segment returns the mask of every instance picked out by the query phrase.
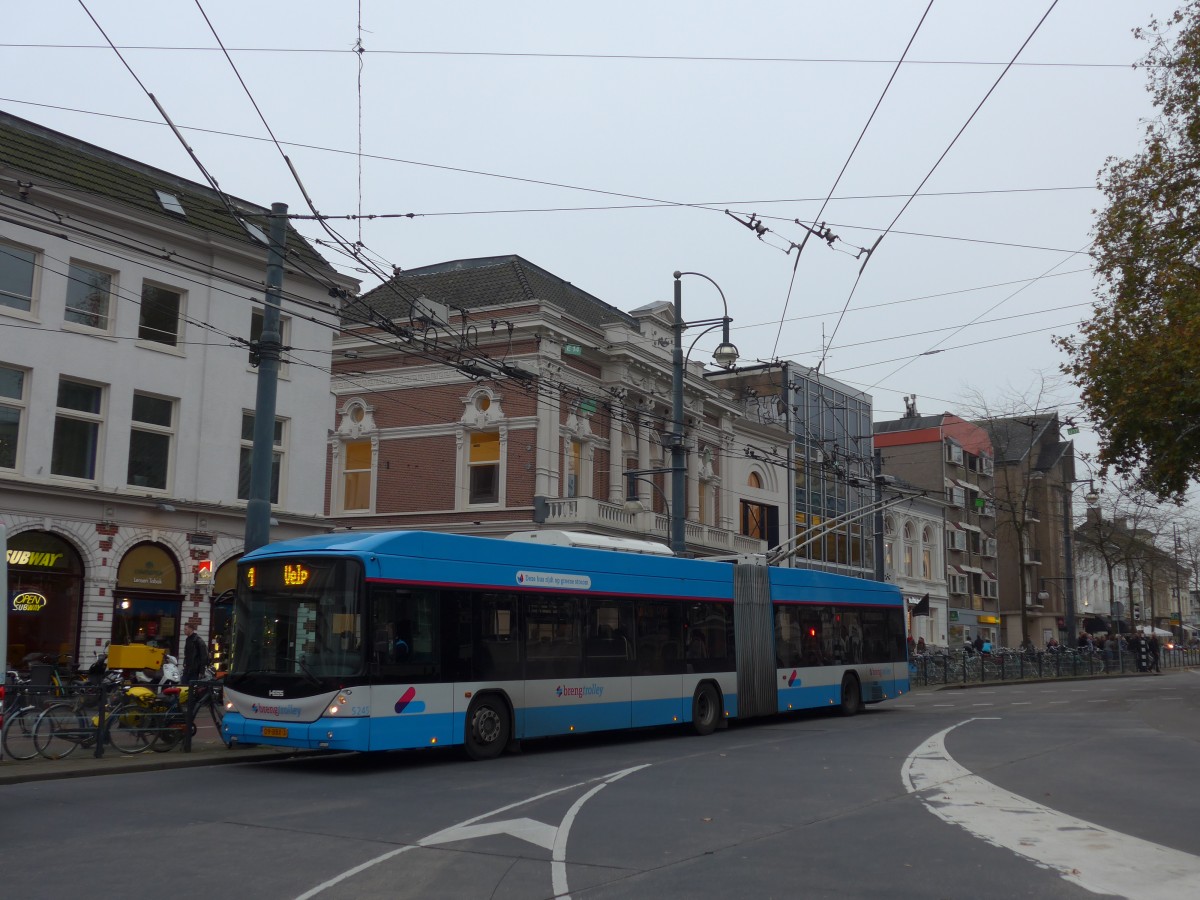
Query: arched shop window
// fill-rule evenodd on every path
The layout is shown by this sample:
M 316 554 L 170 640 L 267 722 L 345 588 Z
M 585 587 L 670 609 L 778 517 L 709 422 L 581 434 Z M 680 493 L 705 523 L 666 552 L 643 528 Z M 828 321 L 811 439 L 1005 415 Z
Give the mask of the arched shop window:
M 119 566 L 114 605 L 112 640 L 114 644 L 143 643 L 166 649 L 168 653 L 178 656 L 181 624 L 182 597 L 179 592 L 179 565 L 170 551 L 158 544 L 144 543 L 133 547 L 123 557 Z
M 8 630 L 7 660 L 10 667 L 27 668 L 26 659 L 32 656 L 60 659 L 76 656 L 78 646 L 82 601 L 83 564 L 78 553 L 66 540 L 47 532 L 29 530 L 9 537 L 7 553 L 8 577 L 6 606 Z

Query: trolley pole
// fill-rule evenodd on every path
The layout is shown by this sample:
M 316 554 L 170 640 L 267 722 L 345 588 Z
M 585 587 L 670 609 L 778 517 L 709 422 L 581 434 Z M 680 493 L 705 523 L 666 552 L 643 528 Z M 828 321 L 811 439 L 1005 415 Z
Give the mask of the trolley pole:
M 288 206 L 283 203 L 272 203 L 269 227 L 269 242 L 263 325 L 258 347 L 259 364 L 251 462 L 250 491 L 246 519 L 244 548 L 247 553 L 270 542 L 271 487 L 273 466 L 276 399 L 279 362 L 281 354 L 280 300 L 284 271 L 284 255 Z

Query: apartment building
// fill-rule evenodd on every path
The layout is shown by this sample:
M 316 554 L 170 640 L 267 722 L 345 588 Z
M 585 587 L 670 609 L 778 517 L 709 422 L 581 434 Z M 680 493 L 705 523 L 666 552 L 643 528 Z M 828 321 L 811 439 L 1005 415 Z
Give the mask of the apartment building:
M 874 423 L 874 444 L 882 472 L 906 482 L 947 503 L 944 515 L 944 570 L 947 588 L 946 631 L 948 645 L 954 649 L 979 636 L 995 643 L 1001 640 L 999 547 L 997 537 L 997 512 L 994 494 L 994 459 L 990 437 L 985 430 L 949 412 L 932 415 L 919 415 L 914 398 L 904 418 Z
M 177 652 L 184 622 L 196 623 L 204 637 L 215 631 L 212 598 L 233 584 L 233 564 L 242 553 L 257 375 L 248 358 L 248 344 L 262 330 L 268 209 L 0 112 L 0 477 L 0 516 L 8 546 L 7 659 L 17 665 L 29 654 L 69 656 L 89 664 L 108 642 L 148 641 Z M 272 494 L 275 537 L 298 536 L 325 528 L 323 480 L 328 423 L 333 414 L 326 367 L 340 303 L 333 295 L 356 290 L 357 282 L 338 274 L 293 231 L 283 290 L 283 343 L 292 347 L 279 378 Z

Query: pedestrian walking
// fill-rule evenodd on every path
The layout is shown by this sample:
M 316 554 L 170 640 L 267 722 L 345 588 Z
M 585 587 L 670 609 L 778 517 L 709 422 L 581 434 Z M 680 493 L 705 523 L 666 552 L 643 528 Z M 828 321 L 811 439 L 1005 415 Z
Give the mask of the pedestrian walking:
M 1152 634 L 1148 641 L 1149 661 L 1150 669 L 1156 673 L 1161 673 L 1160 664 L 1160 645 L 1156 635 Z
M 189 622 L 184 625 L 185 636 L 183 679 L 184 684 L 191 684 L 196 681 L 200 680 L 208 663 L 208 656 L 207 649 L 203 641 L 199 636 L 193 623 Z

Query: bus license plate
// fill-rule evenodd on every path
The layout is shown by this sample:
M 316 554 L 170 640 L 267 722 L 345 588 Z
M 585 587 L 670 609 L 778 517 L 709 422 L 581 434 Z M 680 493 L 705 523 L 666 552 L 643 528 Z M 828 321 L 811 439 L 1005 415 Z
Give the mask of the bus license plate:
M 262 736 L 267 737 L 286 738 L 288 735 L 288 730 L 286 727 L 264 726 L 261 731 Z

